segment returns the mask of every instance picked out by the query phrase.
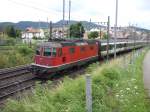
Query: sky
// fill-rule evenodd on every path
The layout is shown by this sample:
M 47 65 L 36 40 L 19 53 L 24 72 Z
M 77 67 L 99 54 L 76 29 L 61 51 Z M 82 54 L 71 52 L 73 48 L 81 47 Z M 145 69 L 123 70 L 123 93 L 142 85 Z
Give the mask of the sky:
M 0 8 L 0 22 L 6 22 L 31 21 L 51 21 L 56 22 L 62 19 L 63 0 L 0 0 L 1 1 Z M 114 26 L 115 22 L 115 5 L 116 0 L 71 0 L 72 4 L 71 5 L 71 20 L 88 21 L 96 22 L 105 22 L 107 21 L 107 17 L 110 16 L 110 22 L 111 26 Z M 118 0 L 118 26 L 125 26 L 132 25 L 136 26 L 150 29 L 150 0 Z M 66 6 L 65 10 L 66 10 L 65 16 L 65 20 L 68 20 L 68 8 L 69 0 L 65 0 L 66 2 Z

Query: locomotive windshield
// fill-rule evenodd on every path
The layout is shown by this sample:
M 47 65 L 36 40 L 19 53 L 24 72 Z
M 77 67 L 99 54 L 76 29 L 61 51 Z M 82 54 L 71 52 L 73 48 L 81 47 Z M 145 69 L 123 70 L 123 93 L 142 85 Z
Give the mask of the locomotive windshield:
M 51 56 L 51 49 L 49 48 L 44 48 L 44 56 Z
M 56 55 L 56 48 L 44 48 L 44 54 L 42 55 L 47 56 L 51 56 L 55 57 Z
M 40 48 L 37 48 L 36 51 L 36 55 L 40 55 Z

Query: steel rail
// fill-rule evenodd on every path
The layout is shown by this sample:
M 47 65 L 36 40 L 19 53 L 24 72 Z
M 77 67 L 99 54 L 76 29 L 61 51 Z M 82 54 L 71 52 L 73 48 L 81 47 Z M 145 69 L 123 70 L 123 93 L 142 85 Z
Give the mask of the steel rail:
M 0 105 L 3 104 L 1 105 L 6 104 L 3 102 L 6 102 L 6 99 L 22 91 L 30 88 L 34 86 L 35 85 L 36 77 L 27 70 L 30 65 L 24 65 L 20 66 L 14 67 L 4 69 L 0 69 Z

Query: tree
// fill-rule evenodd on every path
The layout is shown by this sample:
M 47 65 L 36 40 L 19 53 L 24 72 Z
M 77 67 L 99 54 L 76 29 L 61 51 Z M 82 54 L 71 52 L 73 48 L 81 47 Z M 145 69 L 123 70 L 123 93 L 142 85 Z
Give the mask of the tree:
M 16 37 L 20 37 L 21 39 L 21 30 L 17 29 L 15 30 L 16 36 Z
M 90 32 L 88 35 L 89 40 L 90 39 L 94 39 L 98 37 L 98 32 L 96 31 L 92 31 L 94 32 Z
M 103 38 L 103 39 L 107 39 L 108 38 L 108 34 L 104 33 Z
M 77 38 L 82 38 L 84 34 L 85 31 L 83 26 L 81 22 L 77 22 L 79 23 L 73 24 L 70 26 L 70 37 Z
M 14 37 L 15 39 L 16 35 L 16 31 L 14 27 L 12 26 L 7 26 L 5 30 L 6 34 L 10 37 Z

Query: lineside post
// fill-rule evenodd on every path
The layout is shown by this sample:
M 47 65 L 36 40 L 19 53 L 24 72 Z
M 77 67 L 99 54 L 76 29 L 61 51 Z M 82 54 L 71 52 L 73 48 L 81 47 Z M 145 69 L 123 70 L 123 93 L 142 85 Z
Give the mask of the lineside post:
M 118 0 L 116 0 L 116 8 L 115 17 L 115 21 L 114 34 L 114 59 L 116 59 L 116 52 L 117 44 L 116 46 L 117 36 L 117 29 L 118 15 Z
M 86 111 L 88 112 L 92 112 L 92 92 L 91 81 L 91 77 L 88 73 L 86 76 Z
M 110 22 L 110 16 L 108 16 L 107 29 L 107 61 L 108 63 L 109 55 L 109 39 L 110 35 L 109 34 Z

